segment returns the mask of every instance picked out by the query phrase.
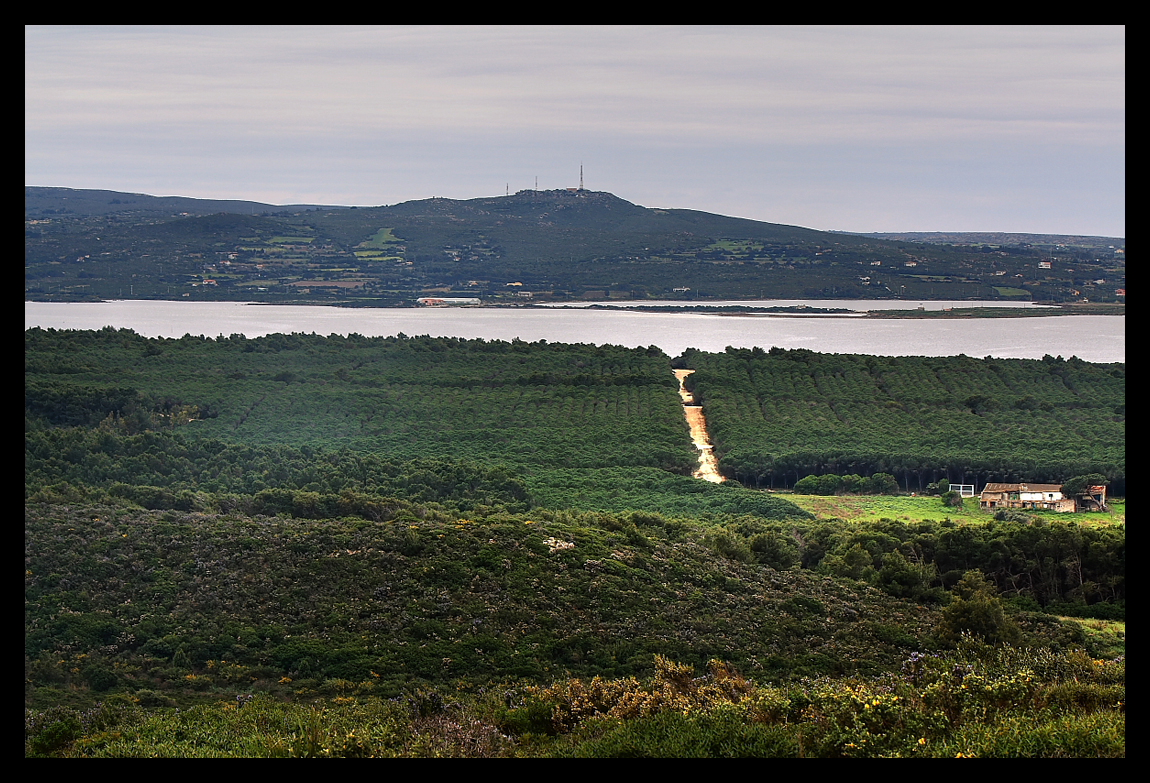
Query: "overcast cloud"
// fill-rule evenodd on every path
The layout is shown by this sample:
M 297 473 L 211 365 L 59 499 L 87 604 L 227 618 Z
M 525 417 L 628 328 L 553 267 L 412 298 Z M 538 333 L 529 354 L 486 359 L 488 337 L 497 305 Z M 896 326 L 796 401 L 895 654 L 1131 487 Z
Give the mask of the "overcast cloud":
M 648 206 L 683 207 L 819 228 L 861 231 L 964 230 L 1125 235 L 1125 68 L 1123 27 L 478 28 L 272 27 L 26 27 L 26 184 L 291 203 L 383 204 L 438 195 L 465 199 L 524 189 L 575 186 L 583 163 L 587 186 Z

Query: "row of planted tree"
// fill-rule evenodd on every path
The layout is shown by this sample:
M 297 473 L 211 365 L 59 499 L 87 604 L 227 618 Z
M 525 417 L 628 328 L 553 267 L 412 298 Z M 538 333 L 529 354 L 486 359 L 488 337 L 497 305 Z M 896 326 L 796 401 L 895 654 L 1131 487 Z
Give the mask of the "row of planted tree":
M 793 487 L 803 476 L 886 473 L 895 476 L 904 491 L 923 491 L 941 479 L 967 484 L 1014 481 L 1059 483 L 1075 475 L 1102 473 L 1111 483 L 1113 494 L 1125 494 L 1125 367 L 1047 357 L 1042 360 L 975 359 L 968 357 L 885 357 L 819 354 L 810 351 L 754 348 L 714 353 L 689 350 L 675 363 L 695 369 L 685 384 L 706 409 L 709 430 L 724 473 L 754 487 Z
M 433 338 L 290 335 L 218 338 L 148 339 L 126 331 L 67 332 L 33 329 L 26 333 L 26 413 L 34 423 L 95 426 L 131 433 L 163 429 L 245 443 L 325 446 L 387 453 L 395 458 L 459 458 L 553 468 L 653 467 L 688 475 L 696 463 L 665 356 L 657 349 Z M 808 475 L 893 475 L 903 491 L 921 491 L 940 480 L 969 484 L 996 481 L 1061 482 L 1074 475 L 1103 473 L 1115 495 L 1125 495 L 1125 367 L 1046 357 L 1042 360 L 856 356 L 757 348 L 708 353 L 690 349 L 673 363 L 695 369 L 685 383 L 703 406 L 722 472 L 751 487 L 789 488 Z

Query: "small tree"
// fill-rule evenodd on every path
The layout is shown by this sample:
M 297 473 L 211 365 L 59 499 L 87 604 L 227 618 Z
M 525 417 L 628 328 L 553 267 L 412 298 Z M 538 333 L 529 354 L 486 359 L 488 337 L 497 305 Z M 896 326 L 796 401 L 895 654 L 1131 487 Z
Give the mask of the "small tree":
M 793 491 L 799 494 L 818 494 L 819 490 L 819 478 L 814 475 L 807 475 L 795 483 Z
M 793 540 L 774 532 L 759 533 L 750 539 L 750 548 L 757 562 L 768 565 L 777 570 L 787 570 L 799 560 L 799 554 L 798 547 Z
M 1104 475 L 1096 473 L 1074 476 L 1065 482 L 1061 487 L 1061 491 L 1064 497 L 1075 497 L 1089 493 L 1090 486 L 1105 486 L 1109 484 L 1108 480 Z
M 1012 643 L 1017 642 L 1021 635 L 1019 628 L 1006 614 L 1004 606 L 994 585 L 988 581 L 979 570 L 967 571 L 953 590 L 956 599 L 943 610 L 937 632 L 940 640 L 947 643 L 956 643 L 964 632 L 981 638 L 989 644 Z
M 818 494 L 823 495 L 835 495 L 842 489 L 843 483 L 843 478 L 835 474 L 826 474 L 818 477 Z
M 857 474 L 847 474 L 842 477 L 842 492 L 849 494 L 860 494 L 864 492 L 867 480 Z
M 883 564 L 877 575 L 878 586 L 885 592 L 896 597 L 920 600 L 929 593 L 929 583 L 933 573 L 933 568 L 911 563 L 897 548 L 883 557 Z
M 888 473 L 874 473 L 869 482 L 869 489 L 872 494 L 882 494 L 897 495 L 899 492 L 899 485 L 897 479 L 892 475 Z
M 858 580 L 868 579 L 876 574 L 870 554 L 861 543 L 857 543 L 843 554 L 831 554 L 826 556 L 820 565 L 820 571 L 835 576 L 846 577 Z

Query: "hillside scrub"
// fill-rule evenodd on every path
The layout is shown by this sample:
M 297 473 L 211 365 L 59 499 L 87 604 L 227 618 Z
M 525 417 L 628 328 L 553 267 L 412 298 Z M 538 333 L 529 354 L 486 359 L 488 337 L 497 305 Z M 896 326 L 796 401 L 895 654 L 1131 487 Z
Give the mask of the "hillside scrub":
M 30 757 L 735 756 L 1122 756 L 1124 738 L 1125 506 L 1114 501 L 1109 514 L 986 513 L 942 506 L 937 497 L 781 494 L 690 479 L 694 458 L 668 357 L 657 350 L 421 337 L 369 338 L 306 335 L 150 340 L 123 329 L 94 332 L 26 331 L 25 486 L 25 754 Z M 1067 410 L 1091 393 L 1108 405 L 1121 371 L 1066 362 L 1057 376 Z M 990 388 L 961 398 L 970 415 L 988 415 L 1000 403 Z M 866 481 L 834 473 L 836 493 Z M 752 365 L 770 354 L 723 354 Z
M 85 711 L 64 707 L 25 712 L 25 755 L 94 758 L 139 757 L 308 757 L 347 758 L 384 757 L 845 758 L 980 757 L 1072 758 L 1125 756 L 1124 660 L 1095 660 L 1081 654 L 983 647 L 969 641 L 959 652 L 937 655 L 909 654 L 898 669 L 881 677 L 815 678 L 785 686 L 759 685 L 725 662 L 713 660 L 701 669 L 655 655 L 654 671 L 641 677 L 576 679 L 561 677 L 545 687 L 509 684 L 498 692 L 467 689 L 412 689 L 390 701 L 360 692 L 350 682 L 341 694 L 301 705 L 249 694 L 180 711 L 143 705 L 140 699 L 113 697 Z
M 506 676 L 546 679 L 564 671 L 608 676 L 639 673 L 656 651 L 701 664 L 718 653 L 736 664 L 774 677 L 885 669 L 915 637 L 930 634 L 933 616 L 864 585 L 840 582 L 801 570 L 779 570 L 756 559 L 732 559 L 719 552 L 704 527 L 647 513 L 613 515 L 535 510 L 530 515 L 497 513 L 482 518 L 398 503 L 386 522 L 148 511 L 113 507 L 30 504 L 27 511 L 26 644 L 32 691 L 72 683 L 100 692 L 118 688 L 225 687 L 234 684 L 298 693 L 321 692 L 327 680 L 369 681 L 382 692 L 393 694 L 416 681 L 441 682 L 464 676 L 475 682 Z

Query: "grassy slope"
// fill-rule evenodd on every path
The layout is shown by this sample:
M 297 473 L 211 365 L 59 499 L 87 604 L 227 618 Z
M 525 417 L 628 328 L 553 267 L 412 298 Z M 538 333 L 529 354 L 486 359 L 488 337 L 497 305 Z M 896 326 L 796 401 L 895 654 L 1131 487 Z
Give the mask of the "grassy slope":
M 780 493 L 780 496 L 820 518 L 838 518 L 851 521 L 870 522 L 886 518 L 904 521 L 930 520 L 941 521 L 947 519 L 958 522 L 984 522 L 993 519 L 993 513 L 979 509 L 977 498 L 968 499 L 962 508 L 945 508 L 937 497 L 921 496 L 821 496 Z M 1125 524 L 1125 499 L 1111 502 L 1112 514 L 1086 513 L 1060 513 L 1045 511 L 1027 512 L 1047 519 L 1088 525 L 1103 524 Z

